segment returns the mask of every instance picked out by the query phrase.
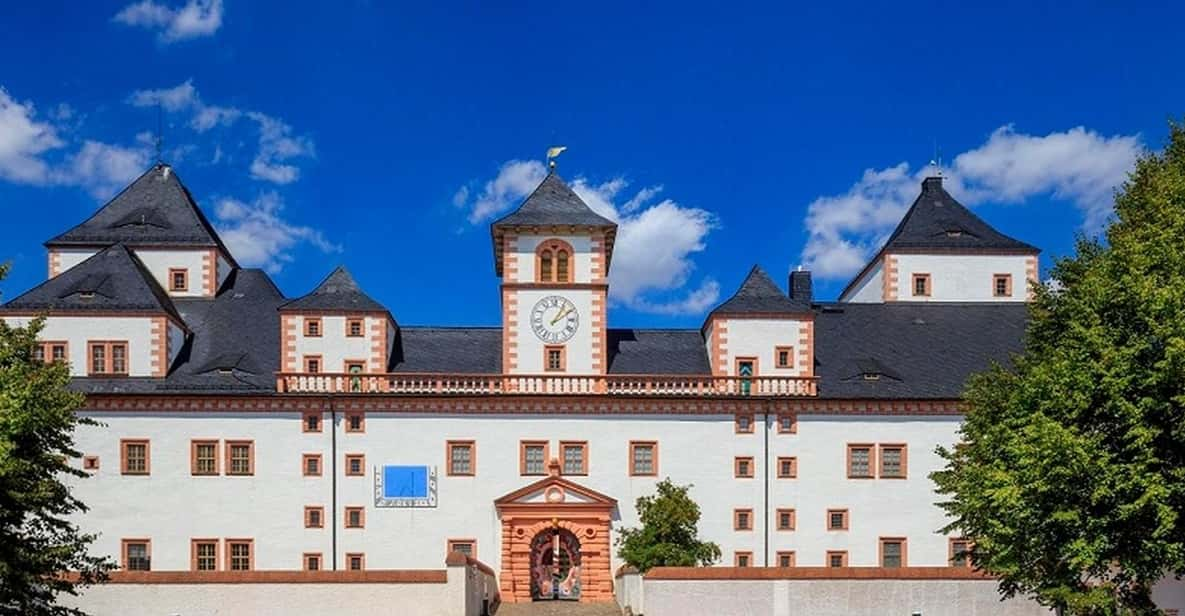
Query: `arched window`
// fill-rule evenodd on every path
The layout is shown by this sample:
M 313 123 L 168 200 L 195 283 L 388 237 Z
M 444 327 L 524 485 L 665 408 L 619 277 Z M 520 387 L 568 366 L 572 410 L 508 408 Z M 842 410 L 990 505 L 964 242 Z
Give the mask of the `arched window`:
M 552 251 L 549 249 L 545 249 L 540 254 L 540 264 L 539 281 L 544 282 L 550 282 L 553 278 L 553 262 Z
M 570 282 L 569 273 L 569 253 L 563 248 L 557 250 L 556 263 L 556 276 L 555 280 L 558 282 Z

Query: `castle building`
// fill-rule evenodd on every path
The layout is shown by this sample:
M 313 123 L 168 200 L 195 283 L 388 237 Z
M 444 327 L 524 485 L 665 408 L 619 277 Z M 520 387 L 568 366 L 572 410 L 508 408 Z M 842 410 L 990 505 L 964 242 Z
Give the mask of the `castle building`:
M 492 224 L 494 272 L 500 280 L 501 327 L 434 327 L 400 323 L 398 306 L 380 304 L 341 266 L 305 295 L 290 299 L 260 270 L 240 267 L 172 168 L 158 163 L 79 225 L 48 241 L 48 280 L 3 304 L 0 317 L 17 326 L 47 314 L 39 352 L 46 361 L 68 361 L 75 388 L 87 394 L 82 414 L 101 422 L 78 430 L 79 467 L 91 475 L 74 488 L 91 510 L 77 521 L 99 537 L 94 547 L 129 570 L 199 571 L 410 569 L 436 567 L 447 550 L 467 552 L 496 570 L 505 602 L 550 598 L 611 601 L 618 530 L 639 524 L 634 503 L 664 477 L 689 485 L 702 511 L 700 535 L 722 546 L 724 566 L 965 566 L 963 538 L 938 533 L 946 522 L 928 475 L 943 466 L 934 449 L 957 442 L 960 392 L 968 376 L 1021 350 L 1030 285 L 1037 280 L 1037 248 L 1001 234 L 950 196 L 938 176 L 925 179 L 916 201 L 880 251 L 833 303 L 814 299 L 809 271 L 791 272 L 785 287 L 755 266 L 737 291 L 693 329 L 634 329 L 610 327 L 608 294 L 617 226 L 594 212 L 553 172 L 515 211 Z

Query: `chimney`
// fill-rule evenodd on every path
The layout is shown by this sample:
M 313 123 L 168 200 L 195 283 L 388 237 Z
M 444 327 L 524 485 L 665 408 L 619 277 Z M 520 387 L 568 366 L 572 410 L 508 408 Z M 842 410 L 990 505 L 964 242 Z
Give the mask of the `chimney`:
M 789 282 L 789 293 L 791 299 L 810 304 L 813 300 L 811 272 L 800 268 L 790 273 Z
M 939 175 L 937 176 L 932 176 L 924 178 L 922 185 L 922 192 L 942 190 L 943 176 Z

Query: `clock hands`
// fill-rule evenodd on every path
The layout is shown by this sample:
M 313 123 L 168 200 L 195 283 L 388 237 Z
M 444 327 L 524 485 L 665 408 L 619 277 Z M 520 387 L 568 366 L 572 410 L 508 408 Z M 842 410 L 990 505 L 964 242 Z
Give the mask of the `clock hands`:
M 574 309 L 570 306 L 560 312 L 557 316 L 550 321 L 550 325 L 555 325 L 558 321 L 564 317 Z

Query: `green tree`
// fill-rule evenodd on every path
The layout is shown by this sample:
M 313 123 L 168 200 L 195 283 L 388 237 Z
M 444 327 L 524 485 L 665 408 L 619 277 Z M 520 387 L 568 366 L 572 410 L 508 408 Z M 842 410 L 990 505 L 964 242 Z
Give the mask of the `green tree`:
M 56 605 L 56 598 L 60 593 L 77 594 L 77 587 L 103 581 L 112 565 L 105 559 L 88 555 L 88 547 L 95 537 L 81 533 L 68 516 L 86 511 L 86 506 L 71 494 L 64 480 L 70 477 L 82 478 L 87 475 L 67 462 L 80 455 L 74 448 L 71 435 L 77 425 L 93 423 L 74 414 L 84 401 L 82 395 L 68 391 L 69 373 L 65 363 L 48 364 L 36 358 L 33 351 L 44 320 L 36 319 L 25 328 L 11 327 L 0 319 L 0 613 L 27 616 L 83 614 L 78 610 Z M 0 264 L 0 281 L 9 268 Z
M 1002 594 L 1028 596 L 1076 615 L 1158 614 L 1150 598 L 1150 587 L 1163 576 L 1185 574 L 1185 197 L 1185 129 L 1174 122 L 1164 152 L 1145 154 L 1115 197 L 1115 218 L 1105 233 L 1105 241 L 1079 237 L 1075 256 L 1057 260 L 1051 274 L 1058 284 L 1035 289 L 1024 351 L 1009 368 L 996 367 L 971 379 L 965 393 L 966 419 L 961 431 L 962 444 L 938 451 L 948 465 L 931 476 L 947 500 L 940 504 L 954 520 L 943 532 L 961 532 L 974 542 L 972 564 L 999 577 Z
M 687 495 L 692 485 L 682 486 L 675 485 L 669 478 L 658 482 L 656 494 L 637 498 L 636 505 L 641 523 L 641 528 L 626 528 L 621 530 L 617 540 L 618 556 L 628 564 L 643 572 L 657 566 L 708 566 L 721 558 L 720 548 L 714 543 L 699 540 L 697 526 L 701 515 L 699 506 Z

